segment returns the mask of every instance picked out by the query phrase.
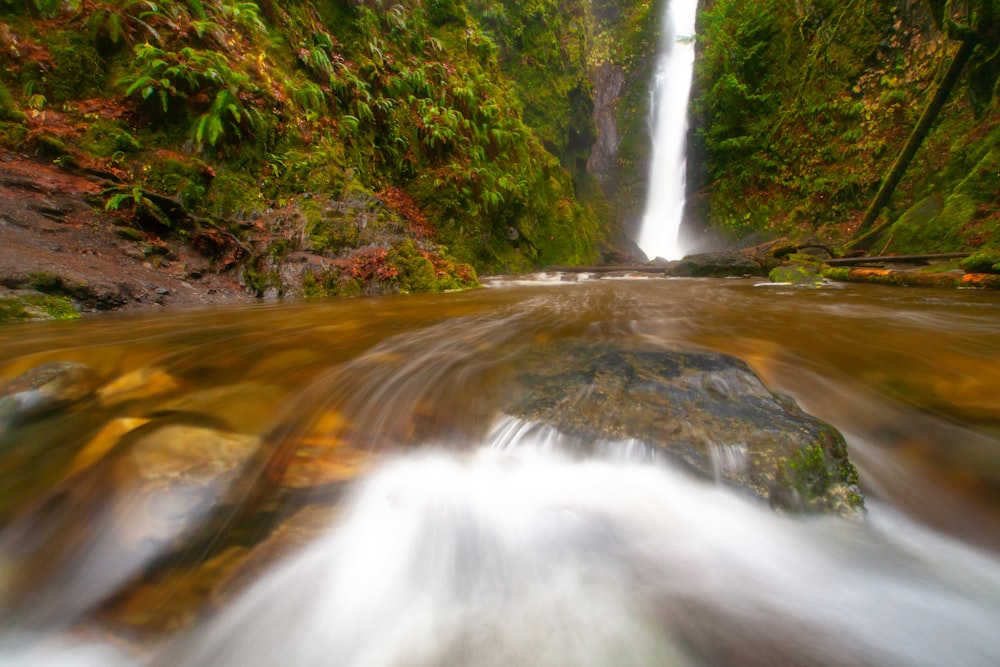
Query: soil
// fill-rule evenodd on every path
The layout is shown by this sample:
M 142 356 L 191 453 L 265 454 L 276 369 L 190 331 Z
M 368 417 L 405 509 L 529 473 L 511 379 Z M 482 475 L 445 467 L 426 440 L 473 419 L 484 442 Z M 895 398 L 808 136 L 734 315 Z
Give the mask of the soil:
M 61 168 L 51 158 L 0 151 L 0 298 L 38 288 L 45 292 L 70 296 L 81 311 L 128 310 L 151 307 L 226 304 L 252 301 L 256 298 L 242 288 L 232 270 L 214 271 L 212 257 L 199 252 L 175 234 L 155 234 L 132 227 L 122 215 L 104 210 L 98 194 L 113 183 L 113 174 L 77 167 Z

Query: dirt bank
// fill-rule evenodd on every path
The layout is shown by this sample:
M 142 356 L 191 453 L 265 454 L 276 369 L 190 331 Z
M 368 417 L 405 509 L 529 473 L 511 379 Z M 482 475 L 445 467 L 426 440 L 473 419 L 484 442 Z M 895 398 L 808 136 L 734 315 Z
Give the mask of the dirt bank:
M 223 304 L 251 301 L 255 298 L 241 287 L 232 271 L 214 271 L 211 257 L 199 252 L 177 235 L 157 235 L 129 226 L 124 220 L 104 210 L 97 195 L 111 184 L 114 175 L 80 168 L 63 169 L 54 164 L 51 158 L 0 151 L 0 299 L 38 291 L 69 297 L 81 312 L 206 304 Z

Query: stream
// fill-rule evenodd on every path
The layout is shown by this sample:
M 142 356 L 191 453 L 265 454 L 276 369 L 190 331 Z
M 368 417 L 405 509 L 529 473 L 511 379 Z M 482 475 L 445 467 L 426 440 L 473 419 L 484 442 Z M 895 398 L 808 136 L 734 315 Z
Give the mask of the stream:
M 55 363 L 87 391 L 44 410 L 0 396 L 0 666 L 531 665 L 1000 665 L 1000 294 L 835 284 L 815 290 L 747 281 L 543 275 L 493 280 L 482 290 L 464 293 L 258 304 L 250 307 L 106 315 L 74 322 L 13 325 L 0 329 L 0 383 Z M 599 345 L 622 342 L 729 354 L 746 361 L 766 386 L 842 432 L 868 508 L 861 519 L 783 514 L 740 491 L 694 475 L 632 439 L 582 449 L 573 437 L 502 413 L 526 353 L 570 340 Z

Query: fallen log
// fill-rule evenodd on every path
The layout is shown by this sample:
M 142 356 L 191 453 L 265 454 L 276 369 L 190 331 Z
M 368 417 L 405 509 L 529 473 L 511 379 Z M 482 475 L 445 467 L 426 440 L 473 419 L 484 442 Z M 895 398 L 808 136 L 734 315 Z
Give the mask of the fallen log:
M 925 254 L 907 255 L 867 256 L 831 259 L 823 260 L 825 264 L 833 266 L 845 266 L 874 263 L 899 263 L 925 261 L 941 259 L 954 259 L 967 257 L 971 253 L 963 252 L 950 253 Z

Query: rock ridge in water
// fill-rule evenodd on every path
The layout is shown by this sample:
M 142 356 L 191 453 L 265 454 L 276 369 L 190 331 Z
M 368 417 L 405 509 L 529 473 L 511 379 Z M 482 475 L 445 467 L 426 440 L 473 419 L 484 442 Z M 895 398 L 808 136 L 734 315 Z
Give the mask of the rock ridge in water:
M 558 343 L 531 355 L 518 378 L 519 395 L 505 408 L 509 415 L 550 425 L 581 442 L 638 440 L 701 474 L 768 501 L 776 509 L 798 513 L 833 513 L 849 516 L 863 512 L 864 504 L 857 486 L 857 472 L 849 460 L 843 436 L 830 425 L 804 412 L 791 398 L 771 392 L 743 360 L 719 353 L 665 349 L 649 345 L 595 344 Z

